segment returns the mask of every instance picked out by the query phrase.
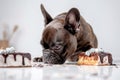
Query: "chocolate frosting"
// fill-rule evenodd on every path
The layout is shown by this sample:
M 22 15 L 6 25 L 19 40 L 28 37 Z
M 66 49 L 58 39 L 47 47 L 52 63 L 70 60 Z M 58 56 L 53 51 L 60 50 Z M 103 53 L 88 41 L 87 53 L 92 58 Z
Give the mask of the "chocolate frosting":
M 6 60 L 8 56 L 8 54 L 2 54 L 2 55 L 4 58 L 4 63 L 6 63 Z
M 100 52 L 99 54 L 98 52 L 100 59 L 101 63 L 103 63 L 103 58 L 106 56 L 108 56 L 108 61 L 111 66 L 112 64 L 112 60 L 113 62 L 112 55 L 110 53 L 104 52 Z
M 22 64 L 25 65 L 25 63 L 24 59 L 26 58 L 30 60 L 31 60 L 31 56 L 30 53 L 26 53 L 16 52 L 14 53 L 10 53 L 0 54 L 1 55 L 4 57 L 4 63 L 6 63 L 7 58 L 9 55 L 13 55 L 14 57 L 15 62 L 16 61 L 16 57 L 17 55 L 21 55 L 22 57 Z

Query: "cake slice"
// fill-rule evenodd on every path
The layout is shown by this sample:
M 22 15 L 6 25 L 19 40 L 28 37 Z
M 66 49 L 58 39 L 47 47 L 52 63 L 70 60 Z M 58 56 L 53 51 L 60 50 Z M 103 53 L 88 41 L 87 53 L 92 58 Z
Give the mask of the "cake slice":
M 111 54 L 106 52 L 95 50 L 93 51 L 89 51 L 90 52 L 88 56 L 88 52 L 87 53 L 85 52 L 80 53 L 78 62 L 76 63 L 79 65 L 112 65 L 112 60 L 113 62 L 112 55 Z M 93 50 L 93 49 L 92 48 L 92 50 Z
M 31 65 L 31 57 L 30 53 L 23 53 L 19 52 L 11 51 L 8 50 L 7 52 L 7 49 L 3 51 L 1 51 L 0 58 L 0 67 L 30 67 Z

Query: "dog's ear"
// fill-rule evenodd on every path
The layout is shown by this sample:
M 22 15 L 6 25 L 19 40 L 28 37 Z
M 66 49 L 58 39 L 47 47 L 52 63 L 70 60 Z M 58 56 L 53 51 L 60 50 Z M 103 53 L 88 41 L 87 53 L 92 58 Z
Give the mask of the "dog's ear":
M 45 9 L 43 5 L 41 3 L 41 10 L 44 17 L 45 22 L 45 26 L 46 25 L 53 20 L 51 16 L 49 14 Z
M 73 8 L 69 10 L 66 16 L 65 20 L 65 24 L 64 28 L 68 30 L 70 33 L 74 35 L 78 30 L 79 32 L 80 20 L 80 14 L 77 8 Z

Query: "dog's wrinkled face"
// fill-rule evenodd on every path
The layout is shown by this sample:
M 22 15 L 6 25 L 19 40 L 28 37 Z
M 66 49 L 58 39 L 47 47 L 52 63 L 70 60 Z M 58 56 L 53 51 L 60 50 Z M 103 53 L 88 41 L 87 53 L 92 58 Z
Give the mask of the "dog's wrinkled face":
M 63 64 L 68 57 L 73 53 L 74 53 L 77 47 L 77 41 L 75 36 L 74 35 L 78 29 L 80 17 L 80 15 L 78 11 L 79 10 L 73 9 L 71 10 L 67 13 L 62 14 L 64 15 L 59 16 L 55 19 L 52 19 L 52 18 L 47 12 L 41 4 L 41 9 L 44 17 L 45 19 L 45 28 L 43 32 L 41 43 L 44 49 L 43 50 L 43 59 L 44 63 L 53 64 Z
M 65 53 L 67 48 L 69 45 L 70 44 L 71 44 L 69 40 L 71 37 L 68 32 L 64 29 L 60 28 L 62 29 L 59 29 L 59 30 L 52 27 L 48 27 L 44 30 L 43 35 L 43 37 L 41 43 L 42 44 L 44 48 L 43 53 L 43 60 L 45 63 L 54 64 L 61 64 L 65 62 L 67 54 Z

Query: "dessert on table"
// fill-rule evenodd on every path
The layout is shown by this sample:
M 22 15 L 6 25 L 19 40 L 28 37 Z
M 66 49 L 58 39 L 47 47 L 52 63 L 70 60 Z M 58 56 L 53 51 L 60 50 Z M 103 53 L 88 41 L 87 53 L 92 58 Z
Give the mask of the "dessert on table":
M 77 63 L 79 65 L 112 65 L 112 61 L 113 61 L 111 53 L 107 52 L 105 52 L 101 49 L 97 48 L 91 48 L 91 49 L 85 52 L 81 52 L 79 55 L 79 59 Z
M 30 67 L 31 65 L 31 54 L 29 53 L 20 52 L 16 52 L 14 48 L 12 47 L 4 49 L 0 49 L 0 67 Z
M 4 49 L 0 49 L 0 67 L 4 68 L 7 67 L 30 67 L 32 66 L 31 61 L 31 54 L 29 53 L 20 52 L 16 52 L 14 48 L 12 47 Z M 97 48 L 91 48 L 91 49 L 85 52 L 81 52 L 79 55 L 79 59 L 77 63 L 79 65 L 112 65 L 112 61 L 113 61 L 111 53 L 105 52 L 101 49 Z

